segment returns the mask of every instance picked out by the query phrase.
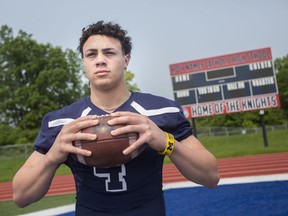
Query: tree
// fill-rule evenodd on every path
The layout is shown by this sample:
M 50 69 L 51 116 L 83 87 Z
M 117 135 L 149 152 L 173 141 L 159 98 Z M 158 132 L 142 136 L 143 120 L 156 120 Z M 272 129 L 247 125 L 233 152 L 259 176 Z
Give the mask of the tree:
M 278 87 L 280 98 L 281 107 L 285 114 L 286 120 L 288 119 L 288 84 L 287 86 L 288 80 L 288 55 L 287 55 L 282 58 L 277 58 L 275 61 L 274 66 L 275 64 L 276 75 Z
M 140 90 L 135 83 L 130 83 L 132 82 L 134 78 L 134 74 L 130 71 L 125 71 L 125 74 L 126 84 L 129 90 L 134 91 L 140 91 Z
M 62 51 L 60 47 L 53 47 L 49 44 L 38 44 L 31 36 L 20 30 L 17 36 L 13 36 L 12 29 L 7 26 L 2 26 L 0 30 L 0 115 L 1 125 L 7 125 L 25 130 L 39 129 L 43 115 L 48 112 L 66 105 L 82 97 L 84 92 L 81 77 L 80 61 L 79 56 L 69 49 Z

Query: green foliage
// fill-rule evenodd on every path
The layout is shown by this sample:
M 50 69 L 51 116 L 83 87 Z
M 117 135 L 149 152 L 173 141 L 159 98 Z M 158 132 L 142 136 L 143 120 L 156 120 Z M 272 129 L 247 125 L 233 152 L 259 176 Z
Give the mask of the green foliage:
M 13 137 L 11 137 L 12 133 L 14 129 L 10 126 L 9 125 L 4 123 L 0 123 L 0 130 L 1 134 L 0 139 L 0 143 L 7 143 L 7 144 L 11 143 L 11 142 L 13 139 Z
M 28 130 L 38 128 L 41 124 L 41 120 L 44 114 L 50 111 L 61 107 L 74 101 L 82 96 L 82 88 L 79 57 L 70 50 L 63 51 L 58 47 L 53 47 L 49 44 L 45 45 L 39 44 L 23 31 L 19 31 L 18 35 L 14 37 L 10 28 L 3 26 L 0 31 L 0 101 L 1 121 L 10 125 L 16 126 L 24 130 Z
M 36 137 L 39 131 L 39 129 L 38 128 L 27 130 L 22 129 L 19 127 L 14 127 L 5 123 L 0 123 L 0 146 L 4 145 L 15 144 L 27 144 L 31 143 L 31 141 L 35 140 Z
M 12 29 L 7 26 L 3 26 L 0 30 L 0 115 L 1 124 L 0 129 L 1 134 L 0 139 L 0 145 L 6 144 L 23 143 L 33 142 L 35 139 L 45 113 L 69 104 L 82 97 L 83 91 L 81 79 L 80 60 L 78 56 L 71 50 L 62 50 L 58 47 L 53 47 L 49 44 L 39 44 L 29 35 L 22 31 L 19 31 L 18 35 L 14 37 Z
M 125 77 L 127 88 L 132 91 L 140 91 L 140 90 L 135 83 L 130 83 L 133 81 L 134 75 L 131 71 L 125 71 Z
M 285 114 L 285 118 L 288 119 L 288 55 L 287 55 L 282 58 L 278 58 L 276 59 L 274 64 L 275 64 L 276 75 L 279 93 L 280 95 L 280 100 L 282 109 Z
M 236 113 L 223 115 L 219 115 L 201 118 L 197 119 L 197 122 L 196 120 L 198 126 L 213 126 L 234 127 L 253 128 L 261 126 L 260 125 L 260 119 L 259 110 L 254 110 L 256 111 L 252 111 L 240 113 Z M 272 125 L 279 125 L 283 124 L 287 122 L 284 117 L 284 113 L 282 109 L 266 109 L 264 118 L 265 120 L 265 124 Z

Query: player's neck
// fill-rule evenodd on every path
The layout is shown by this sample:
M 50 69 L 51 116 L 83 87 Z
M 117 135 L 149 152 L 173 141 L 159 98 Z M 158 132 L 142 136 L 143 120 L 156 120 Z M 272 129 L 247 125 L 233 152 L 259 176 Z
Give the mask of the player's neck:
M 108 113 L 111 113 L 129 99 L 131 92 L 127 89 L 123 90 L 125 91 L 91 91 L 91 100 L 94 105 Z

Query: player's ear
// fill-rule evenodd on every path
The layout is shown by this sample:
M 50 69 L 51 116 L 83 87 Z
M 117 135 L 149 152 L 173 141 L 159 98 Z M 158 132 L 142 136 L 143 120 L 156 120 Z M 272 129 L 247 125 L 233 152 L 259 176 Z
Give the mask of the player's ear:
M 128 65 L 129 65 L 130 59 L 130 54 L 126 54 L 124 57 L 124 70 L 126 70 Z

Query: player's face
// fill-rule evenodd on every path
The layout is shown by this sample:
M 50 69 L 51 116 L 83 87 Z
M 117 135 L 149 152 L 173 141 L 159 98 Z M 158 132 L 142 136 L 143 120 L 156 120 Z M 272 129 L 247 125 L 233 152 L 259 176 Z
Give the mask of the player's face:
M 120 41 L 111 37 L 104 36 L 100 35 L 89 36 L 83 47 L 83 58 L 84 68 L 91 85 L 95 88 L 104 90 L 109 89 L 115 88 L 116 86 L 125 84 L 124 71 L 127 66 L 129 62 L 129 56 L 123 54 Z

